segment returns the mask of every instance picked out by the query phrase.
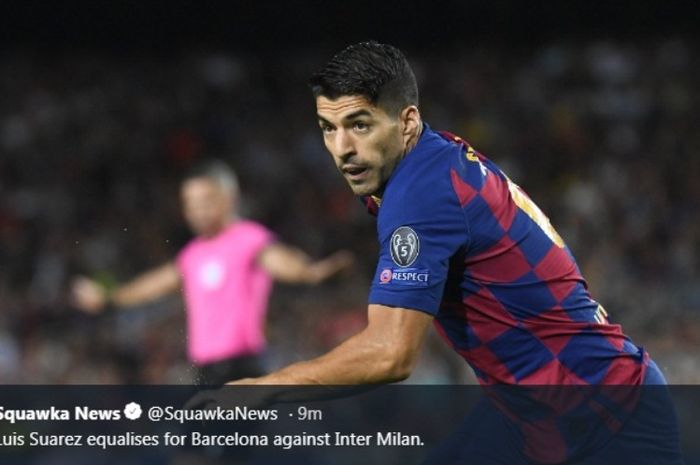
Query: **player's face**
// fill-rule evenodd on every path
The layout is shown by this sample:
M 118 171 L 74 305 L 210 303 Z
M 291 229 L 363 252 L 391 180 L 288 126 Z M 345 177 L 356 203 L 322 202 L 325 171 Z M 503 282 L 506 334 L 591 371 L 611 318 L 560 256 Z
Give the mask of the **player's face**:
M 182 208 L 185 219 L 192 230 L 196 235 L 211 236 L 215 235 L 223 229 L 229 221 L 232 210 L 232 197 L 214 181 L 205 177 L 190 179 L 184 182 L 181 189 Z
M 338 168 L 356 195 L 380 195 L 386 182 L 404 153 L 406 146 L 403 121 L 398 117 L 392 117 L 380 107 L 373 105 L 363 96 L 343 96 L 333 100 L 321 96 L 316 99 L 317 113 L 326 148 L 331 153 Z

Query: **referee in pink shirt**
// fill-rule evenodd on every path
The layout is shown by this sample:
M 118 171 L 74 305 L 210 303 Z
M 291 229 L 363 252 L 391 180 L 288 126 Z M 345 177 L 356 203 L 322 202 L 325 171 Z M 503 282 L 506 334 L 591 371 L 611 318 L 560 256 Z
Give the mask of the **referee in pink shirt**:
M 264 375 L 260 357 L 266 346 L 264 333 L 266 310 L 273 280 L 291 283 L 317 284 L 352 264 L 352 256 L 343 250 L 319 261 L 313 261 L 303 252 L 276 241 L 274 235 L 261 224 L 237 217 L 239 190 L 235 173 L 222 162 L 211 162 L 194 170 L 182 181 L 181 192 L 184 217 L 196 236 L 179 253 L 174 260 L 144 273 L 111 292 L 94 280 L 79 276 L 74 282 L 72 292 L 76 305 L 85 312 L 98 313 L 110 305 L 120 308 L 128 308 L 154 300 L 182 289 L 187 311 L 188 357 L 199 369 L 198 383 L 219 386 L 232 379 Z

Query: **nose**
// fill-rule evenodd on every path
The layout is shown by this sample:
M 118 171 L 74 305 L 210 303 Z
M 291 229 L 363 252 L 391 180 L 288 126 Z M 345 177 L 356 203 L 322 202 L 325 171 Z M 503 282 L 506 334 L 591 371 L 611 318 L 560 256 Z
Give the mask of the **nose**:
M 334 155 L 342 161 L 347 161 L 348 158 L 356 153 L 353 139 L 351 134 L 347 131 L 341 128 L 336 131 L 334 143 Z

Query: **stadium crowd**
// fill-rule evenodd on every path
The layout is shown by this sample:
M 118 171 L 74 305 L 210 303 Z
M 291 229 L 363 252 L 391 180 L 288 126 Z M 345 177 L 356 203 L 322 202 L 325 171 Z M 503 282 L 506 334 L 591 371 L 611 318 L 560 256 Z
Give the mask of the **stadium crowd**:
M 306 49 L 293 54 L 261 57 L 247 53 L 195 51 L 167 56 L 109 54 L 85 51 L 56 55 L 6 51 L 0 60 L 0 311 L 0 381 L 6 383 L 189 383 L 194 372 L 185 360 L 182 302 L 177 298 L 162 300 L 143 312 L 123 312 L 90 317 L 73 309 L 67 285 L 76 274 L 87 274 L 109 285 L 168 259 L 190 238 L 179 212 L 178 185 L 181 176 L 197 161 L 215 156 L 230 163 L 241 177 L 245 214 L 271 227 L 280 237 L 318 257 L 343 247 L 358 254 L 355 271 L 313 290 L 276 285 L 269 313 L 269 367 L 321 353 L 364 325 L 367 289 L 374 270 L 377 249 L 374 222 L 350 193 L 323 147 L 306 78 L 329 57 L 323 49 Z M 406 49 L 417 72 L 424 118 L 432 127 L 460 134 L 496 162 L 541 205 L 576 256 L 593 294 L 634 339 L 651 353 L 671 383 L 700 383 L 700 216 L 700 133 L 696 130 L 700 109 L 697 45 L 678 39 L 652 43 L 613 41 L 554 42 L 537 46 L 479 48 L 456 44 L 440 52 Z M 468 382 L 472 379 L 462 362 L 433 337 L 412 382 Z

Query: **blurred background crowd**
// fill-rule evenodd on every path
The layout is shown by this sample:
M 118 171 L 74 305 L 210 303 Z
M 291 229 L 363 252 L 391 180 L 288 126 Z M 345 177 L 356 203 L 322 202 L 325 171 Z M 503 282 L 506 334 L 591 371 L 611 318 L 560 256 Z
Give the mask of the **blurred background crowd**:
M 228 161 L 241 178 L 244 214 L 267 225 L 282 239 L 320 257 L 341 247 L 355 251 L 356 269 L 318 288 L 274 287 L 268 322 L 270 368 L 321 353 L 364 326 L 367 293 L 377 255 L 374 221 L 352 195 L 323 147 L 306 79 L 346 42 L 336 40 L 333 45 L 288 47 L 276 54 L 202 47 L 168 53 L 113 53 L 92 49 L 50 51 L 8 47 L 0 57 L 0 383 L 190 383 L 195 370 L 186 362 L 183 304 L 179 298 L 165 299 L 140 310 L 89 316 L 74 310 L 69 297 L 69 280 L 81 273 L 112 284 L 172 258 L 190 237 L 179 213 L 179 180 L 193 164 L 212 157 Z M 404 49 L 418 76 L 423 117 L 431 126 L 461 135 L 504 169 L 542 207 L 575 254 L 592 293 L 636 343 L 648 349 L 672 383 L 700 383 L 700 189 L 700 64 L 698 43 L 681 36 L 653 40 L 589 37 L 520 44 L 451 42 L 431 45 L 392 43 Z M 473 378 L 462 361 L 433 336 L 411 383 L 471 382 Z

